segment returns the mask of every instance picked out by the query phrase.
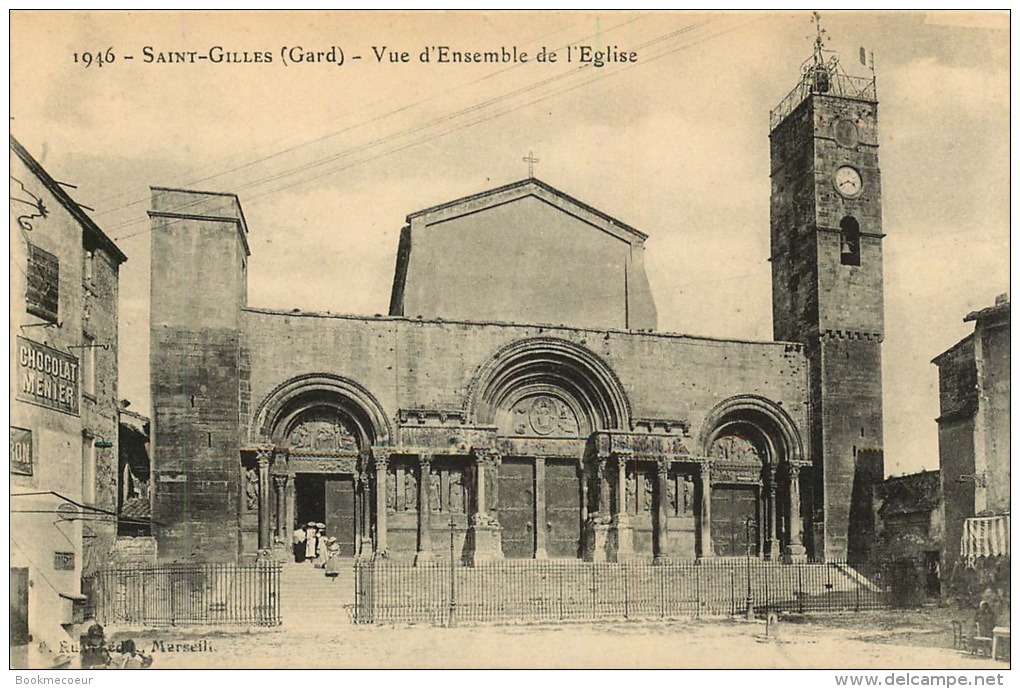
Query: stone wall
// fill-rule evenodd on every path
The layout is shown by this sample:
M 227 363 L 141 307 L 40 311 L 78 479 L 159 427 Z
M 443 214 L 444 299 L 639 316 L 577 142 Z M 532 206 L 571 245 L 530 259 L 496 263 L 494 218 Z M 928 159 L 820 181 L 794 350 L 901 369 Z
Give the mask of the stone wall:
M 607 327 L 625 329 L 655 329 L 656 313 L 643 264 L 644 236 L 536 180 L 528 180 L 410 215 L 400 245 L 390 315 L 482 321 L 500 320 L 582 327 Z
M 706 415 L 718 402 L 735 395 L 759 395 L 779 404 L 802 430 L 807 424 L 806 373 L 805 360 L 799 348 L 787 343 L 752 343 L 672 335 L 501 324 L 445 322 L 379 317 L 330 316 L 249 309 L 244 311 L 245 339 L 250 353 L 252 410 L 256 410 L 277 386 L 304 373 L 327 373 L 346 377 L 367 389 L 379 402 L 393 424 L 399 409 L 463 409 L 472 382 L 482 365 L 508 344 L 531 338 L 555 338 L 581 345 L 603 359 L 617 376 L 630 401 L 632 419 L 677 419 L 689 423 L 693 437 L 700 437 Z
M 247 231 L 235 196 L 153 189 L 152 280 L 150 348 L 153 416 L 152 420 L 154 491 L 153 518 L 161 558 L 191 561 L 235 561 L 239 546 L 240 469 L 238 436 L 240 381 L 238 320 L 246 298 Z

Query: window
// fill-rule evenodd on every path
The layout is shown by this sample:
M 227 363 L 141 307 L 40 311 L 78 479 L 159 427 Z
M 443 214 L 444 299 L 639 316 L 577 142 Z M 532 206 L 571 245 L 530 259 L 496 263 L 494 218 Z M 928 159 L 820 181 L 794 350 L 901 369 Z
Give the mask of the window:
M 841 265 L 857 266 L 861 266 L 860 245 L 860 226 L 856 219 L 850 216 L 845 216 L 840 223 L 840 245 Z
M 94 504 L 96 495 L 96 457 L 93 437 L 86 435 L 82 440 L 81 473 L 82 487 L 82 502 L 88 505 Z
M 94 338 L 83 332 L 82 343 L 82 356 L 80 364 L 82 390 L 84 394 L 95 399 L 96 370 L 95 359 L 96 346 Z
M 93 279 L 94 259 L 94 251 L 91 249 L 84 249 L 83 258 L 83 280 L 87 283 L 92 283 Z
M 59 261 L 56 256 L 29 243 L 28 250 L 27 289 L 26 294 L 26 308 L 29 313 L 52 323 L 57 323 L 58 319 L 59 289 Z

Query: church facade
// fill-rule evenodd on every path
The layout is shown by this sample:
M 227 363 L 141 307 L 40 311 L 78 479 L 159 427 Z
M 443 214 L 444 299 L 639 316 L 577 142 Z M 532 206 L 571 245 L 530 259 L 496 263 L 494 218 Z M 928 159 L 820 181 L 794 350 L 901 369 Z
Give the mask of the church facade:
M 234 195 L 153 187 L 151 337 L 154 527 L 160 560 L 228 561 L 287 556 L 295 528 L 321 521 L 345 554 L 423 560 L 450 556 L 469 564 L 499 558 L 557 558 L 611 561 L 741 556 L 842 559 L 855 554 L 853 533 L 868 534 L 871 486 L 881 480 L 881 230 L 874 91 L 844 91 L 832 66 L 818 66 L 781 105 L 773 124 L 772 262 L 776 342 L 725 340 L 656 332 L 656 311 L 642 262 L 646 234 L 534 178 L 410 214 L 400 236 L 389 315 L 372 317 L 261 309 L 247 306 L 248 226 Z

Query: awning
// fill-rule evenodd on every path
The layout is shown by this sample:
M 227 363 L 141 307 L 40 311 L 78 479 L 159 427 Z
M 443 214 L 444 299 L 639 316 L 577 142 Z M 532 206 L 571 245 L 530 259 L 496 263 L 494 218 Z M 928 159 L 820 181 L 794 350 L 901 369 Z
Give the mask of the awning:
M 966 561 L 973 563 L 976 558 L 992 556 L 1010 556 L 1010 515 L 1004 515 L 990 517 L 976 517 L 965 519 L 964 530 L 961 542 L 961 555 Z

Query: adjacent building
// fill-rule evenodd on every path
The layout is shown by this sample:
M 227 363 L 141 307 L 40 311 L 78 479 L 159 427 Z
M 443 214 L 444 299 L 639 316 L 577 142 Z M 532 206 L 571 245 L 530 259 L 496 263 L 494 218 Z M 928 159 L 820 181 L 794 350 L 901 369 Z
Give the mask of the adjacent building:
M 897 572 L 910 574 L 918 597 L 938 598 L 941 594 L 942 562 L 945 544 L 940 472 L 931 470 L 886 479 L 877 492 L 876 501 L 877 524 L 875 548 L 882 562 L 898 564 Z
M 12 646 L 40 656 L 29 661 L 34 668 L 51 664 L 76 641 L 68 632 L 81 601 L 81 579 L 100 566 L 114 547 L 117 528 L 118 484 L 117 434 L 118 270 L 127 257 L 68 194 L 64 184 L 56 180 L 12 137 L 10 141 L 10 265 L 11 329 L 10 333 L 11 625 Z
M 946 546 L 942 568 L 948 572 L 958 572 L 963 567 L 997 568 L 1000 560 L 1010 555 L 1010 302 L 1007 294 L 996 298 L 994 305 L 968 314 L 963 320 L 974 323 L 974 331 L 934 359 L 939 375 L 940 412 L 938 419 L 940 476 L 944 504 Z M 1008 567 L 1005 576 L 1008 585 Z

